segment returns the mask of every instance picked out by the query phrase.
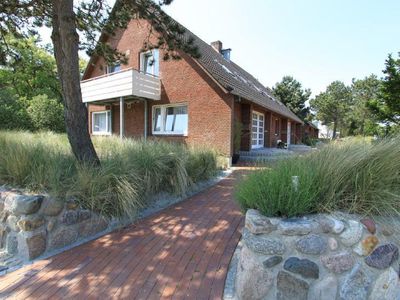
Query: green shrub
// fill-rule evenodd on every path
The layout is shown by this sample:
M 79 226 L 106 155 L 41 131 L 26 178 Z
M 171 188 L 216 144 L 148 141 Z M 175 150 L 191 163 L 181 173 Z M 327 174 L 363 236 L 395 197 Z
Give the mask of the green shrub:
M 62 199 L 72 197 L 78 200 L 84 207 L 97 211 L 103 215 L 109 217 L 134 216 L 138 209 L 144 206 L 151 195 L 161 192 L 168 192 L 178 194 L 184 194 L 189 190 L 192 183 L 207 179 L 216 172 L 216 155 L 213 151 L 204 149 L 200 150 L 189 149 L 182 145 L 158 141 L 147 141 L 127 139 L 123 141 L 116 137 L 98 137 L 93 140 L 101 161 L 101 168 L 95 168 L 78 166 L 72 154 L 67 139 L 65 135 L 46 132 L 34 133 L 10 131 L 0 131 L 0 184 L 7 184 L 28 189 L 37 192 L 47 192 L 56 197 Z
M 260 210 L 267 216 L 295 216 L 318 212 L 330 212 L 339 210 L 366 215 L 379 215 L 398 214 L 400 210 L 400 138 L 386 139 L 373 144 L 369 141 L 358 139 L 350 139 L 325 146 L 320 150 L 301 157 L 297 157 L 278 162 L 270 169 L 259 171 L 240 184 L 236 192 L 237 199 L 244 209 L 255 208 Z M 298 176 L 299 182 L 297 190 L 292 183 L 292 176 Z
M 26 108 L 27 104 L 24 99 L 20 99 L 10 91 L 3 87 L 0 91 L 0 129 L 32 129 L 32 125 L 28 114 L 27 113 Z
M 313 138 L 307 135 L 308 136 L 306 136 L 302 139 L 302 143 L 303 143 L 308 146 L 315 147 L 319 140 L 318 138 Z
M 54 99 L 49 99 L 47 95 L 38 95 L 29 100 L 29 107 L 27 108 L 27 112 L 31 120 L 31 122 L 35 130 L 49 130 L 57 132 L 65 132 L 64 113 L 64 109 L 62 104 L 58 100 Z
M 186 161 L 186 167 L 188 174 L 189 178 L 195 183 L 202 180 L 205 180 L 215 175 L 216 171 L 217 161 L 217 157 L 216 153 L 207 149 L 192 149 Z

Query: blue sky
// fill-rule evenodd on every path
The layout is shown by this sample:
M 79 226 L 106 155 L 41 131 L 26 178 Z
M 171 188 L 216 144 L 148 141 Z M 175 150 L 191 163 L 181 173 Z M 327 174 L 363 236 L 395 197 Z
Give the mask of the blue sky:
M 169 14 L 207 42 L 221 40 L 226 48 L 232 48 L 232 59 L 260 80 L 263 84 L 271 87 L 285 75 L 292 75 L 302 83 L 304 87 L 311 88 L 314 95 L 324 90 L 329 83 L 335 80 L 341 80 L 350 85 L 352 78 L 362 78 L 374 72 L 381 78 L 387 53 L 397 54 L 400 50 L 400 1 L 390 0 L 334 0 L 247 0 L 174 0 L 171 6 L 166 9 Z

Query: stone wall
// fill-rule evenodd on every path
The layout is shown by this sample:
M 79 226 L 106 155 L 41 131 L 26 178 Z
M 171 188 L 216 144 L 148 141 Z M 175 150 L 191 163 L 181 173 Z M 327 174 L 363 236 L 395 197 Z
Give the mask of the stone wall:
M 393 226 L 381 225 L 371 219 L 365 219 L 352 215 L 341 214 L 329 215 L 314 215 L 301 218 L 285 219 L 263 217 L 257 210 L 249 210 L 246 214 L 245 226 L 242 239 L 242 248 L 239 254 L 234 292 L 236 299 L 330 299 L 400 299 L 398 248 L 398 236 L 394 233 Z
M 0 273 L 8 268 L 7 264 L 1 261 L 2 257 L 11 257 L 15 258 L 10 262 L 20 261 L 22 262 L 34 259 L 45 254 L 88 238 L 106 230 L 110 228 L 112 224 L 91 211 L 80 208 L 76 202 L 72 199 L 61 201 L 57 200 L 45 195 L 34 195 L 25 193 L 15 190 L 0 187 Z

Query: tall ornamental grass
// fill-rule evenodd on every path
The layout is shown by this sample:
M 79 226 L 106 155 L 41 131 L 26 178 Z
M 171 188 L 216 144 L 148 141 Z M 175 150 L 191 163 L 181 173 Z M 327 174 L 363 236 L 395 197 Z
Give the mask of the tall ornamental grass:
M 116 137 L 99 137 L 92 139 L 101 161 L 101 168 L 79 165 L 76 161 L 71 152 L 66 136 L 47 132 L 39 133 L 34 133 L 10 131 L 0 131 L 0 183 L 28 189 L 35 192 L 46 192 L 55 197 L 62 199 L 74 198 L 87 208 L 97 211 L 107 217 L 114 216 L 119 217 L 127 215 L 133 217 L 138 209 L 145 206 L 151 195 L 161 192 L 167 192 L 181 195 L 186 193 L 192 185 L 201 180 L 206 180 L 215 175 L 217 168 L 217 153 L 208 149 L 191 149 L 182 145 L 158 141 L 148 141 L 127 139 L 123 141 Z
M 311 213 L 341 211 L 366 215 L 400 216 L 400 137 L 386 138 L 378 142 L 373 142 L 363 139 L 350 139 L 333 143 L 324 147 L 320 150 L 311 152 L 304 156 L 294 157 L 287 160 L 279 161 L 270 168 L 259 171 L 252 174 L 237 187 L 236 198 L 244 209 L 251 208 L 258 209 L 268 216 L 297 216 Z M 298 184 L 293 183 L 295 175 L 298 179 Z

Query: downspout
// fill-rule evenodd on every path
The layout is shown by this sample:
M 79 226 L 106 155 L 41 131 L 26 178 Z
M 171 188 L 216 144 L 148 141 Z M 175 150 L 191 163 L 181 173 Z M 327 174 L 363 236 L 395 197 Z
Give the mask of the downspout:
M 147 134 L 148 128 L 147 128 L 148 126 L 148 105 L 147 100 L 144 100 L 144 140 L 147 141 L 147 137 L 148 133 Z
M 123 97 L 120 97 L 120 138 L 123 139 L 125 134 L 124 125 L 124 101 Z

